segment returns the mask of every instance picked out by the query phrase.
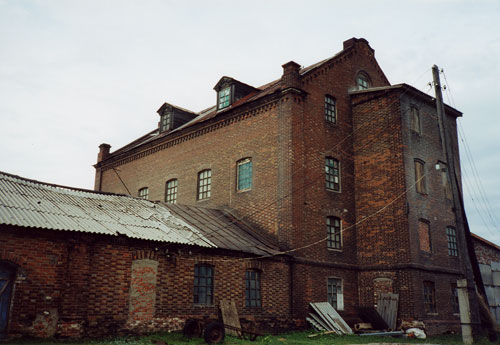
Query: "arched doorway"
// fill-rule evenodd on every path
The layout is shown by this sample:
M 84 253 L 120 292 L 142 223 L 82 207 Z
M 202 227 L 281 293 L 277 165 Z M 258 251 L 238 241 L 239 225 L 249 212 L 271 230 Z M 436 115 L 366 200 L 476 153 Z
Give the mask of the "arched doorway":
M 10 303 L 12 291 L 13 283 L 15 275 L 15 267 L 7 263 L 0 261 L 0 339 L 5 338 L 7 334 L 7 329 Z

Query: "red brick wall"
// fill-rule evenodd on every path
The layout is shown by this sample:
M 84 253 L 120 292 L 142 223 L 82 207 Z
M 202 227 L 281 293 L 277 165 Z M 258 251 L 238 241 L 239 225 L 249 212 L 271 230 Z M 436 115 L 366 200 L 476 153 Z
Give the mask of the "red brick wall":
M 491 262 L 500 262 L 500 249 L 494 247 L 478 239 L 473 237 L 473 241 L 474 247 L 478 262 L 481 264 L 491 264 Z
M 98 235 L 93 236 L 37 229 L 24 229 L 2 226 L 0 261 L 11 262 L 17 266 L 17 277 L 11 305 L 11 311 L 8 329 L 10 335 L 29 335 L 41 337 L 59 336 L 98 336 L 118 333 L 181 329 L 186 318 L 195 317 L 218 318 L 218 302 L 222 299 L 234 299 L 240 316 L 253 318 L 264 327 L 276 326 L 277 320 L 284 324 L 290 325 L 289 266 L 286 262 L 278 260 L 259 260 L 255 262 L 241 259 L 224 252 L 208 252 L 196 247 L 185 248 L 169 246 L 172 257 L 168 257 L 158 243 L 131 241 L 125 239 Z M 214 306 L 198 306 L 193 304 L 193 279 L 194 265 L 199 262 L 209 263 L 214 266 L 215 273 Z M 262 308 L 245 308 L 245 271 L 249 268 L 261 269 Z M 141 263 L 147 261 L 158 265 L 155 285 L 146 275 L 132 274 L 132 267 L 142 267 Z M 131 291 L 131 281 L 134 285 Z

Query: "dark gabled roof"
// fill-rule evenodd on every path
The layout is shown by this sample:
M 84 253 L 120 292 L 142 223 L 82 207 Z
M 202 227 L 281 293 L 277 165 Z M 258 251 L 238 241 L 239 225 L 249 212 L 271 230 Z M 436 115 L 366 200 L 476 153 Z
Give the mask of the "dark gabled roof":
M 430 104 L 435 104 L 435 98 L 419 90 L 414 87 L 404 83 L 388 86 L 376 87 L 360 90 L 356 90 L 348 92 L 353 98 L 359 95 L 374 93 L 383 93 L 392 91 L 401 90 L 414 96 L 421 99 L 421 100 Z M 445 104 L 445 110 L 447 113 L 455 115 L 457 117 L 462 117 L 462 112 L 450 106 Z
M 230 77 L 224 76 L 219 81 L 214 88 L 215 88 L 223 82 L 229 80 L 246 86 L 254 91 L 225 108 L 220 110 L 213 106 L 199 112 L 193 112 L 189 110 L 177 107 L 187 112 L 197 115 L 195 118 L 183 125 L 171 131 L 160 133 L 159 129 L 157 128 L 146 135 L 112 152 L 108 157 L 111 159 L 117 155 L 127 152 L 133 149 L 171 135 L 197 124 L 201 123 L 226 113 L 242 105 L 247 104 L 260 99 L 281 90 L 280 79 L 275 80 L 256 88 Z M 351 50 L 356 42 L 362 42 L 368 45 L 368 41 L 362 38 L 352 38 L 344 42 L 344 49 L 338 53 L 328 58 L 304 68 L 300 69 L 299 73 L 302 77 L 313 72 L 324 65 L 341 58 Z M 388 81 L 380 68 L 383 77 Z M 374 50 L 369 46 L 372 51 Z
M 277 247 L 254 231 L 227 211 L 180 205 L 169 205 L 124 195 L 98 192 L 55 185 L 27 179 L 6 173 L 0 172 L 0 225 L 8 225 L 41 230 L 70 231 L 102 235 L 123 236 L 136 239 L 231 250 L 265 256 L 279 253 Z

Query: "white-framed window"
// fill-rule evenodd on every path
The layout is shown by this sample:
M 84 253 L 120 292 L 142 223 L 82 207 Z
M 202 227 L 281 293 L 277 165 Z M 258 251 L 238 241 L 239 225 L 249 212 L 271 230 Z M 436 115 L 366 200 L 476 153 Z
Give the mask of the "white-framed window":
M 178 180 L 176 179 L 172 179 L 166 182 L 165 198 L 165 202 L 175 204 L 177 200 L 177 196 Z
M 340 311 L 344 310 L 344 303 L 343 294 L 342 279 L 334 277 L 327 277 L 327 300 L 332 306 L 336 310 L 340 310 Z
M 245 158 L 237 162 L 237 190 L 240 191 L 248 190 L 252 189 L 252 171 L 253 167 L 251 158 Z
M 218 109 L 222 109 L 227 107 L 230 105 L 231 95 L 231 87 L 227 87 L 222 89 L 218 92 Z
M 211 197 L 211 170 L 207 169 L 207 170 L 200 171 L 198 174 L 198 189 L 197 198 L 198 200 L 202 200 L 207 199 Z

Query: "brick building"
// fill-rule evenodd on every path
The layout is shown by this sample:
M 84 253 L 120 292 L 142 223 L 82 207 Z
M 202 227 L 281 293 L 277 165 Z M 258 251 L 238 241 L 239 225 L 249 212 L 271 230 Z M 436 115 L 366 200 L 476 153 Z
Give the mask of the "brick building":
M 43 183 L 0 172 L 0 340 L 7 336 L 68 337 L 111 335 L 115 333 L 181 329 L 185 320 L 192 317 L 217 318 L 217 309 L 212 306 L 223 299 L 232 299 L 238 304 L 241 317 L 257 318 L 263 326 L 282 327 L 290 325 L 289 262 L 286 256 L 275 256 L 278 247 L 263 236 L 256 237 L 255 232 L 228 212 L 212 209 L 157 203 L 128 196 L 82 190 Z
M 215 86 L 216 105 L 200 112 L 195 112 L 166 103 L 160 106 L 158 127 L 131 143 L 113 152 L 108 144 L 101 144 L 96 167 L 95 190 L 130 194 L 164 202 L 230 210 L 250 224 L 274 237 L 283 251 L 292 256 L 291 317 L 305 317 L 309 302 L 329 300 L 347 320 L 356 318 L 356 307 L 373 305 L 378 292 L 391 291 L 400 295 L 399 319 L 419 319 L 425 322 L 431 332 L 459 328 L 454 283 L 461 278 L 472 278 L 464 228 L 456 223 L 446 162 L 441 146 L 435 99 L 406 84 L 391 85 L 375 59 L 373 50 L 366 40 L 353 38 L 344 42 L 343 50 L 332 57 L 305 68 L 292 61 L 284 64 L 282 77 L 260 87 L 254 87 L 229 77 L 223 77 Z M 445 112 L 446 136 L 458 158 L 456 119 L 462 113 L 446 105 Z M 460 167 L 458 161 L 455 167 L 460 184 Z

